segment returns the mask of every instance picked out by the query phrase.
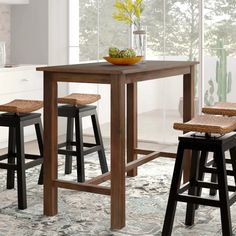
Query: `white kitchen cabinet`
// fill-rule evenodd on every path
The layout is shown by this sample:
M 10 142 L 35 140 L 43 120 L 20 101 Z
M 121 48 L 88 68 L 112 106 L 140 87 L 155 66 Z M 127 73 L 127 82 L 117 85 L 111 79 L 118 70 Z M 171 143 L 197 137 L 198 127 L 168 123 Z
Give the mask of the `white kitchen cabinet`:
M 9 68 L 0 68 L 0 105 L 11 101 L 15 99 L 24 99 L 43 100 L 43 73 L 35 70 L 37 66 L 33 66 L 20 66 Z M 7 146 L 8 132 L 7 128 L 0 127 L 0 148 Z M 29 141 L 35 139 L 36 139 L 34 127 L 33 126 L 29 127 L 25 127 L 25 141 Z M 42 109 L 37 111 L 42 113 Z

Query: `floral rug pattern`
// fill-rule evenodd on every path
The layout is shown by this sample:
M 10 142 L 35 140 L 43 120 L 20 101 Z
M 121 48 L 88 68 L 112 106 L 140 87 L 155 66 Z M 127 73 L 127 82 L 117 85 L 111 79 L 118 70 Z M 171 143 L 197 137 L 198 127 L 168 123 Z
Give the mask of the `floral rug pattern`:
M 159 158 L 140 167 L 138 176 L 134 178 L 126 178 L 126 196 L 127 212 L 126 227 L 121 230 L 113 231 L 110 230 L 110 201 L 109 196 L 59 189 L 59 214 L 53 217 L 47 217 L 43 215 L 43 188 L 37 184 L 39 169 L 38 167 L 27 170 L 27 192 L 28 208 L 24 210 L 18 210 L 17 205 L 17 194 L 16 189 L 12 190 L 6 190 L 6 170 L 0 170 L 0 230 L 0 236 L 16 235 L 19 236 L 46 236 L 69 235 L 79 235 L 83 236 L 92 235 L 115 235 L 113 236 L 131 235 L 156 236 L 161 235 L 161 231 L 163 223 L 168 195 L 169 188 L 173 170 L 174 160 L 165 158 Z M 209 236 L 222 235 L 221 230 L 220 211 L 216 208 L 200 206 L 196 213 L 195 221 L 195 225 L 187 228 L 184 224 L 185 212 L 185 204 L 179 203 L 177 207 L 174 226 L 172 235 L 179 236 L 191 235 L 194 236 Z M 100 174 L 96 153 L 86 157 L 86 170 L 87 178 Z M 76 175 L 75 166 L 73 166 L 74 172 L 70 175 L 64 175 L 64 158 L 59 156 L 59 177 L 65 179 L 76 180 Z M 233 231 L 236 232 L 236 207 L 234 204 L 231 208 Z M 105 185 L 109 185 L 108 181 Z M 109 151 L 107 155 L 109 158 Z

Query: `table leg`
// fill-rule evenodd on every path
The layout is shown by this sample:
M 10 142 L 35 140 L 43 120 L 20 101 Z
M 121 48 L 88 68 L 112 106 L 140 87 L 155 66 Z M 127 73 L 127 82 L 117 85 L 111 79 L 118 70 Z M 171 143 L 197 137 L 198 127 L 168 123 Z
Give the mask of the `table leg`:
M 133 161 L 137 159 L 137 155 L 134 151 L 137 147 L 137 83 L 130 83 L 132 84 L 127 84 L 127 162 L 129 162 Z M 127 172 L 127 176 L 133 177 L 137 175 L 137 167 Z
M 122 76 L 112 76 L 111 91 L 111 229 L 122 229 L 125 225 L 125 163 L 125 102 L 125 84 L 124 79 L 126 79 Z
M 186 122 L 190 120 L 194 115 L 194 84 L 195 66 L 191 66 L 190 69 L 190 73 L 183 76 L 183 122 Z M 190 176 L 191 156 L 191 151 L 185 151 L 184 160 L 183 175 L 183 179 L 184 183 L 188 181 Z
M 57 178 L 57 82 L 52 79 L 50 74 L 44 73 L 44 174 L 44 214 L 48 216 L 52 216 L 57 214 L 58 209 L 57 202 L 57 189 L 52 182 Z

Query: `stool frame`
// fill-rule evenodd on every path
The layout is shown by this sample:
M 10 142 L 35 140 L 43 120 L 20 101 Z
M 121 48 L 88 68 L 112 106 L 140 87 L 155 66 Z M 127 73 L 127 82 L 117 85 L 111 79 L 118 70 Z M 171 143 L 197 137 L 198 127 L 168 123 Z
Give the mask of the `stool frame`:
M 9 127 L 8 146 L 8 153 L 0 156 L 0 161 L 7 159 L 9 161 L 6 163 L 0 163 L 0 169 L 7 169 L 7 189 L 13 189 L 14 187 L 15 172 L 17 172 L 17 180 L 18 202 L 18 208 L 23 209 L 27 208 L 26 185 L 26 181 L 25 172 L 27 169 L 43 163 L 43 136 L 42 138 L 43 130 L 42 132 L 41 113 L 25 113 L 21 114 L 11 113 L 4 113 L 0 115 L 0 126 L 5 127 Z M 34 124 L 36 133 L 40 155 L 25 154 L 24 147 L 24 127 L 29 126 Z M 38 184 L 43 184 L 43 165 L 40 171 L 40 175 L 38 180 Z M 31 161 L 26 163 L 24 159 L 30 159 Z
M 103 142 L 98 120 L 98 118 L 96 110 L 96 106 L 87 105 L 85 106 L 79 106 L 66 105 L 58 107 L 58 117 L 67 117 L 67 129 L 66 142 L 58 144 L 58 154 L 62 154 L 66 156 L 65 169 L 65 174 L 70 174 L 72 171 L 72 156 L 76 156 L 77 160 L 77 182 L 85 182 L 85 177 L 84 156 L 94 152 L 98 152 L 99 159 L 101 170 L 103 174 L 108 172 L 107 162 L 106 160 Z M 94 134 L 95 140 L 95 144 L 83 142 L 83 137 L 82 118 L 87 116 L 91 116 L 91 118 Z M 73 139 L 74 121 L 75 123 L 75 142 Z M 72 151 L 74 145 L 76 147 L 76 151 Z M 86 147 L 89 149 L 84 150 L 84 147 Z M 66 149 L 61 149 L 66 146 Z
M 167 236 L 171 235 L 176 207 L 178 201 L 187 203 L 186 217 L 185 222 L 186 225 L 192 225 L 194 222 L 195 211 L 198 204 L 211 206 L 220 208 L 222 227 L 222 232 L 224 236 L 232 236 L 232 228 L 230 212 L 230 207 L 236 200 L 236 186 L 228 186 L 227 181 L 227 174 L 233 175 L 236 183 L 236 140 L 236 133 L 230 133 L 217 138 L 211 137 L 194 137 L 192 132 L 179 138 L 179 143 L 172 180 L 169 196 L 165 218 L 163 228 L 162 235 Z M 192 159 L 190 176 L 190 180 L 180 188 L 184 151 L 187 150 L 192 150 Z M 219 193 L 219 200 L 200 197 L 202 188 L 218 189 Z M 203 182 L 204 172 L 217 174 L 218 178 L 218 183 Z M 230 150 L 232 167 L 233 167 L 233 171 L 226 170 L 225 151 Z M 213 157 L 216 167 L 210 167 L 206 166 L 206 160 L 209 151 L 214 153 Z M 235 192 L 229 197 L 228 193 L 229 191 Z M 188 195 L 183 193 L 188 190 Z

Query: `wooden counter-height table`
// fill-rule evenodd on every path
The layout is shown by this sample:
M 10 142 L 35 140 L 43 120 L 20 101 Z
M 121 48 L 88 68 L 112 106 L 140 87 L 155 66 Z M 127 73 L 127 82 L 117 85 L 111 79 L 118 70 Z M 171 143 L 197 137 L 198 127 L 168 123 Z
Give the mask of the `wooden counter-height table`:
M 126 171 L 128 176 L 137 176 L 137 167 L 158 157 L 175 157 L 175 153 L 170 153 L 138 149 L 137 144 L 137 82 L 156 79 L 179 75 L 183 75 L 183 120 L 187 121 L 192 118 L 193 114 L 194 88 L 194 72 L 197 62 L 171 61 L 147 61 L 144 63 L 128 66 L 117 66 L 103 62 L 73 65 L 69 65 L 37 68 L 38 71 L 44 71 L 44 215 L 51 216 L 58 214 L 58 188 L 63 188 L 89 192 L 99 194 L 110 195 L 111 201 L 111 229 L 122 229 L 125 225 L 126 218 L 125 209 L 125 183 Z M 111 93 L 111 171 L 82 183 L 60 180 L 58 179 L 57 168 L 57 149 L 58 133 L 57 128 L 58 124 L 57 119 L 57 82 L 72 82 L 85 83 L 110 84 Z M 188 180 L 190 160 L 186 158 L 185 167 L 184 178 Z M 111 181 L 111 186 L 107 187 L 99 185 L 110 179 Z M 127 144 L 125 141 L 125 123 L 127 123 Z M 125 119 L 125 107 L 127 107 L 127 119 Z M 171 95 L 166 90 L 166 99 Z M 126 160 L 125 150 L 127 150 L 127 162 Z M 125 98 L 125 91 L 127 87 L 127 94 Z M 159 132 L 157 130 L 152 132 Z

